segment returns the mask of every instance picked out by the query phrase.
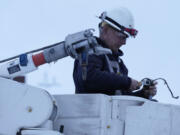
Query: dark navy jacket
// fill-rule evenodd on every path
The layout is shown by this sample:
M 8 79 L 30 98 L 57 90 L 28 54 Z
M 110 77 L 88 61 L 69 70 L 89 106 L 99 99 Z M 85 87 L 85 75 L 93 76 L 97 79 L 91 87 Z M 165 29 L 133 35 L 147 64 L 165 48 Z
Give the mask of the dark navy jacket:
M 118 61 L 119 63 L 120 74 L 114 73 L 109 72 L 107 60 L 106 61 L 105 55 L 90 55 L 88 59 L 87 74 L 86 80 L 83 80 L 82 77 L 82 69 L 78 60 L 75 60 L 74 65 L 74 67 L 73 76 L 76 90 L 74 91 L 77 93 L 101 93 L 109 95 L 114 95 L 116 90 L 123 90 L 123 94 L 128 95 L 132 95 L 132 94 L 128 92 L 131 82 L 131 80 L 128 76 L 128 70 L 123 62 L 119 57 L 123 55 L 123 53 L 120 49 L 118 53 L 109 54 L 107 55 L 109 59 L 114 61 Z M 106 46 L 103 42 L 98 39 L 97 39 L 100 44 L 104 47 L 106 47 Z

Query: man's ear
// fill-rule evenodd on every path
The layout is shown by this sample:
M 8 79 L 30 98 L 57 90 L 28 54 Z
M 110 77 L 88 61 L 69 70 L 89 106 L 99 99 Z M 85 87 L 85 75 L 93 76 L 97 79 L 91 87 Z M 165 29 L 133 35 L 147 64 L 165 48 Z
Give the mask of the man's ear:
M 108 25 L 105 25 L 100 27 L 100 32 L 104 34 L 106 34 L 108 30 Z
M 106 33 L 108 28 L 108 24 L 104 22 L 100 22 L 102 23 L 99 23 L 98 27 L 99 25 L 99 32 L 101 33 L 103 33 L 101 32 Z

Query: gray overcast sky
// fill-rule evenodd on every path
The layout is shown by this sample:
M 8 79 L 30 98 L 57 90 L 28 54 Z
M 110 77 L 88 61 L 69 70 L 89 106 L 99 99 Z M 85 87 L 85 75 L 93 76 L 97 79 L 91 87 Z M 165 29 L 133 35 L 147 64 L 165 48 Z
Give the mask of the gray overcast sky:
M 129 8 L 132 12 L 134 16 L 136 29 L 138 29 L 139 33 L 136 39 L 128 39 L 127 44 L 128 45 L 121 47 L 125 54 L 122 58 L 129 69 L 129 75 L 136 79 L 140 80 L 145 77 L 149 77 L 153 79 L 160 77 L 166 78 L 175 95 L 180 95 L 179 76 L 180 63 L 179 60 L 180 56 L 179 49 L 180 42 L 179 39 L 180 25 L 179 10 L 180 0 L 151 0 L 147 1 L 143 0 L 115 0 L 111 1 L 95 0 L 86 1 L 84 0 L 27 0 L 0 0 L 0 44 L 1 48 L 0 59 L 2 59 L 51 44 L 64 40 L 65 36 L 72 33 L 89 28 L 96 28 L 96 35 L 98 35 L 97 25 L 99 21 L 95 16 L 100 14 L 103 11 L 121 6 Z M 28 75 L 28 83 L 35 86 L 47 89 L 51 93 L 58 93 L 63 94 L 70 93 L 74 93 L 74 86 L 72 77 L 73 61 L 71 58 L 66 58 L 49 65 L 45 65 L 41 67 L 36 71 Z M 163 82 L 159 82 L 158 87 L 158 93 L 156 97 L 160 102 L 179 104 L 180 100 L 173 100 Z

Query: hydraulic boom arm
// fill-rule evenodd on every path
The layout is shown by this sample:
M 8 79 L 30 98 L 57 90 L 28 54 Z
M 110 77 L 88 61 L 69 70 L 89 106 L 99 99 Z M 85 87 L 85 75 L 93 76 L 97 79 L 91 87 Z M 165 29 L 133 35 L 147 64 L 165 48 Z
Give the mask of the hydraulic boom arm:
M 97 42 L 95 37 L 93 36 L 92 29 L 88 29 L 74 34 L 68 35 L 65 39 L 65 41 L 52 45 L 33 51 L 22 54 L 2 61 L 0 61 L 1 65 L 0 66 L 0 76 L 2 77 L 9 78 L 13 78 L 17 76 L 23 75 L 27 73 L 31 72 L 39 68 L 37 67 L 46 63 L 50 63 L 54 61 L 56 61 L 67 56 L 71 56 L 72 58 L 79 59 L 80 62 L 83 69 L 83 76 L 82 74 L 83 79 L 86 79 L 86 67 L 88 63 L 88 55 L 93 54 L 98 54 L 96 55 L 110 53 L 112 52 L 108 49 L 101 47 Z

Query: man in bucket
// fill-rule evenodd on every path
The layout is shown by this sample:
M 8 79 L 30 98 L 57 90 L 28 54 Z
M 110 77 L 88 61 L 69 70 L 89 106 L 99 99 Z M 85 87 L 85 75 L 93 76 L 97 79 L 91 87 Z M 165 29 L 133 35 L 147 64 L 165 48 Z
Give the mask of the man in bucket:
M 133 17 L 131 13 L 128 9 L 124 8 L 118 8 L 120 9 L 115 9 L 108 12 L 103 12 L 99 17 L 101 21 L 99 24 L 99 38 L 97 38 L 98 43 L 104 47 L 108 48 L 112 50 L 112 54 L 102 55 L 92 55 L 88 58 L 87 75 L 86 80 L 82 80 L 82 69 L 78 60 L 75 59 L 73 76 L 76 89 L 76 93 L 101 93 L 109 95 L 132 95 L 147 98 L 150 96 L 153 97 L 157 93 L 156 86 L 156 82 L 154 85 L 140 91 L 134 92 L 132 91 L 139 89 L 141 85 L 138 81 L 128 76 L 128 70 L 120 57 L 123 56 L 123 52 L 119 49 L 121 46 L 126 44 L 126 39 L 130 37 L 134 37 L 135 38 L 138 32 L 134 27 L 134 21 Z

